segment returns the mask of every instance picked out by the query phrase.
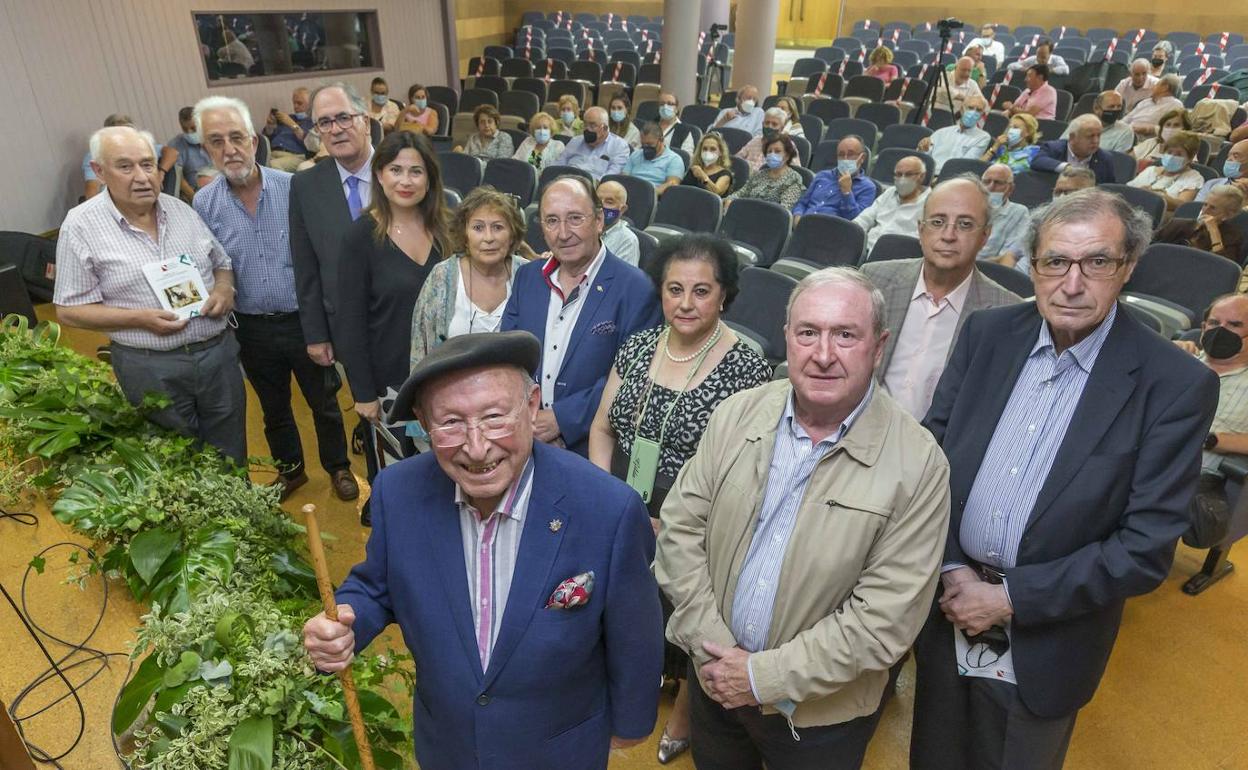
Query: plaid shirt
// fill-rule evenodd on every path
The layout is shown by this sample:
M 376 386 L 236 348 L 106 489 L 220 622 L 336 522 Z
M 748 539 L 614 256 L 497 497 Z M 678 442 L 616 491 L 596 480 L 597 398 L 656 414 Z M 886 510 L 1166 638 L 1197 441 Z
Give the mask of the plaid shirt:
M 161 307 L 142 269 L 143 265 L 188 255 L 193 258 L 208 291 L 214 287 L 213 270 L 231 270 L 229 257 L 207 227 L 190 206 L 169 195 L 161 194 L 157 203 L 158 239 L 154 241 L 146 232 L 129 224 L 113 202 L 109 193 L 104 191 L 70 211 L 60 229 L 57 245 L 55 305 L 70 306 L 101 303 L 110 307 L 137 309 Z M 226 326 L 226 318 L 192 317 L 182 331 L 162 336 L 136 327 L 109 332 L 110 340 L 141 349 L 166 350 L 212 338 L 220 334 Z

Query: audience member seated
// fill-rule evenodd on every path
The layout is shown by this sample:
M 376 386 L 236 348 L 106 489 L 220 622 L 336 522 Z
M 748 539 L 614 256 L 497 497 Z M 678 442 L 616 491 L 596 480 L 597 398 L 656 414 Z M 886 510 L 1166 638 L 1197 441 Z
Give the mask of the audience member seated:
M 1097 182 L 1095 174 L 1088 168 L 1069 165 L 1059 173 L 1053 189 L 1053 197 L 1055 198 L 1095 186 Z
M 581 117 L 581 110 L 578 99 L 569 93 L 559 97 L 557 104 L 559 119 L 558 134 L 573 136 L 580 133 L 584 130 L 584 123 Z
M 1094 100 L 1092 113 L 1101 119 L 1103 127 L 1100 142 L 1101 150 L 1131 153 L 1136 137 L 1133 130 L 1121 119 L 1124 113 L 1122 96 L 1116 90 L 1101 91 Z M 1061 138 L 1068 138 L 1070 131 L 1069 125 Z
M 886 234 L 916 235 L 924 203 L 930 191 L 925 183 L 926 167 L 922 160 L 915 156 L 907 156 L 898 161 L 894 168 L 894 185 L 886 190 L 869 206 L 851 221 L 862 228 L 866 235 L 864 252 L 869 254 L 879 237 Z
M 1241 140 L 1231 146 L 1226 160 L 1221 169 L 1223 176 L 1206 181 L 1198 192 L 1195 200 L 1203 202 L 1214 187 L 1225 185 L 1234 185 L 1248 196 L 1248 140 Z
M 1150 74 L 1150 64 L 1148 60 L 1143 58 L 1138 58 L 1131 63 L 1129 77 L 1122 79 L 1114 89 L 1123 99 L 1123 110 L 1128 114 L 1142 101 L 1152 96 L 1152 89 L 1158 79 Z
M 499 128 L 500 114 L 497 108 L 489 104 L 481 104 L 473 111 L 473 119 L 478 131 L 470 135 L 464 147 L 455 147 L 455 151 L 460 151 L 485 160 L 496 158 L 510 158 L 514 155 L 515 149 L 510 135 Z
M 223 38 L 226 44 L 217 50 L 218 63 L 231 63 L 240 65 L 249 72 L 255 63 L 254 57 L 245 43 L 238 39 L 234 31 L 225 28 Z
M 640 250 L 637 234 L 633 233 L 624 217 L 628 210 L 626 187 L 616 181 L 606 181 L 599 184 L 596 191 L 602 204 L 604 223 L 602 242 L 610 252 L 632 266 L 639 266 Z
M 978 45 L 973 44 L 967 47 L 963 55 L 971 59 L 972 63 L 971 77 L 982 90 L 986 85 L 987 80 L 986 75 L 986 68 L 983 62 L 983 49 Z M 952 62 L 946 65 L 946 71 L 951 72 L 956 66 L 956 62 Z
M 1150 62 L 1150 74 L 1158 79 L 1170 74 L 1178 73 L 1174 60 L 1174 52 L 1173 45 L 1168 41 L 1162 40 L 1155 45 L 1152 52 Z
M 413 84 L 408 90 L 408 105 L 400 114 L 397 124 L 397 130 L 424 134 L 432 136 L 437 134 L 440 128 L 438 111 L 429 105 L 428 98 L 428 92 L 422 84 Z
M 626 93 L 621 90 L 610 101 L 608 106 L 609 128 L 610 132 L 624 139 L 632 150 L 636 150 L 641 144 L 641 136 L 638 128 L 631 118 L 631 103 Z
M 1242 212 L 1245 199 L 1244 193 L 1235 185 L 1223 184 L 1212 189 L 1205 200 L 1199 216 L 1195 219 L 1175 218 L 1157 230 L 1153 239 L 1155 243 L 1169 243 L 1192 247 L 1223 256 L 1242 265 L 1244 261 L 1244 244 L 1238 228 L 1227 223 L 1230 219 Z
M 990 24 L 983 24 L 981 28 L 980 36 L 972 40 L 964 49 L 963 54 L 972 46 L 978 46 L 982 51 L 984 55 L 992 56 L 999 64 L 1005 61 L 1006 53 L 1003 43 L 995 39 L 995 27 Z
M 875 201 L 877 189 L 876 184 L 865 174 L 866 154 L 862 140 L 858 136 L 851 135 L 843 138 L 837 144 L 837 167 L 823 170 L 816 174 L 809 188 L 793 208 L 795 222 L 803 215 L 809 213 L 828 214 L 851 220 L 859 215 Z
M 1159 78 L 1152 88 L 1149 97 L 1140 101 L 1136 105 L 1123 119 L 1140 137 L 1155 136 L 1158 132 L 1158 126 L 1163 116 L 1175 110 L 1184 110 L 1184 106 L 1180 98 L 1182 82 L 1178 75 L 1172 73 Z
M 759 106 L 759 89 L 752 85 L 744 85 L 737 92 L 737 106 L 733 108 L 727 108 L 720 111 L 713 125 L 714 128 L 734 128 L 746 131 L 754 136 L 758 136 L 762 132 L 763 113 Z
M 760 135 L 753 138 L 740 149 L 736 156 L 747 161 L 752 173 L 762 167 L 764 159 L 764 147 L 772 139 L 781 133 L 786 120 L 784 111 L 775 106 L 766 110 L 764 114 L 762 131 Z M 794 158 L 793 165 L 800 165 L 800 158 Z
M 320 149 L 320 142 L 313 130 L 313 124 L 309 109 L 309 90 L 305 87 L 296 87 L 291 94 L 292 110 L 290 114 L 275 108 L 270 111 L 263 132 L 270 142 L 269 166 L 293 173 L 307 157 Z
M 694 132 L 687 125 L 682 123 L 679 118 L 680 106 L 678 98 L 670 92 L 664 92 L 660 94 L 658 109 L 659 123 L 664 132 L 664 140 L 667 146 L 680 149 L 686 152 L 692 153 L 694 148 Z
M 789 96 L 781 96 L 775 103 L 774 108 L 781 110 L 784 114 L 785 123 L 780 130 L 792 136 L 800 136 L 805 137 L 804 129 L 800 122 L 800 114 L 795 100 Z
M 180 108 L 178 116 L 182 133 L 170 140 L 168 145 L 177 151 L 177 163 L 182 169 L 183 175 L 180 190 L 181 197 L 187 201 L 192 200 L 196 192 L 209 180 L 200 178 L 200 172 L 213 171 L 213 164 L 202 144 L 200 136 L 196 130 L 192 106 Z
M 943 85 L 937 89 L 935 106 L 957 114 L 962 110 L 963 105 L 967 99 L 976 96 L 982 97 L 982 91 L 972 76 L 973 62 L 971 58 L 963 56 L 955 63 L 952 75 L 949 80 L 949 88 L 947 92 Z
M 1054 119 L 1056 114 L 1057 95 L 1055 89 L 1048 83 L 1049 71 L 1047 65 L 1037 64 L 1026 69 L 1025 89 L 1015 101 L 1002 103 L 1003 110 L 1011 116 L 1025 112 L 1031 114 L 1039 119 Z
M 608 116 L 606 110 L 599 107 L 590 107 L 585 113 L 584 128 L 581 134 L 572 138 L 559 158 L 558 164 L 572 166 L 590 173 L 595 181 L 606 175 L 622 173 L 630 155 L 630 150 L 626 141 L 608 130 Z
M 1005 133 L 995 138 L 992 144 L 979 159 L 1006 165 L 1016 174 L 1030 169 L 1032 160 L 1038 151 L 1039 125 L 1035 117 L 1027 113 L 1021 113 L 1010 117 Z
M 371 94 L 368 109 L 368 116 L 381 124 L 384 133 L 389 133 L 395 129 L 400 115 L 400 107 L 390 99 L 388 84 L 384 78 L 379 76 L 372 79 L 370 90 Z
M 899 67 L 893 63 L 893 52 L 885 46 L 881 45 L 875 48 L 869 56 L 869 66 L 864 70 L 864 74 L 881 80 L 887 85 L 897 78 L 902 77 Z
M 166 175 L 171 172 L 179 162 L 179 154 L 173 146 L 167 145 L 155 144 L 157 166 L 155 170 L 157 191 L 162 189 Z M 91 153 L 89 149 L 84 155 L 81 167 L 85 183 L 84 192 L 84 198 L 91 198 L 100 192 L 104 186 L 100 181 L 92 164 Z M 103 127 L 125 127 L 136 128 L 134 123 L 129 116 L 120 113 L 110 115 L 104 120 Z
M 1200 146 L 1200 138 L 1191 132 L 1179 131 L 1163 144 L 1163 153 L 1160 165 L 1149 166 L 1126 184 L 1131 186 L 1152 191 L 1162 197 L 1166 203 L 1166 211 L 1171 212 L 1184 203 L 1194 200 L 1197 192 L 1203 185 L 1204 180 L 1201 174 L 1191 167 Z
M 1170 111 L 1161 116 L 1152 136 L 1141 141 L 1133 147 L 1130 153 L 1137 161 L 1137 173 L 1152 165 L 1159 163 L 1165 143 L 1177 133 L 1181 131 L 1191 131 L 1190 119 L 1186 110 L 1181 107 Z
M 1033 171 L 1060 173 L 1068 166 L 1087 167 L 1094 173 L 1098 184 L 1112 183 L 1116 181 L 1112 157 L 1099 146 L 1102 128 L 1099 118 L 1091 114 L 1083 114 L 1071 121 L 1069 139 L 1045 142 L 1040 145 L 1030 165 Z
M 1008 71 L 1015 72 L 1025 70 L 1037 64 L 1047 65 L 1050 75 L 1064 76 L 1071 72 L 1068 63 L 1060 56 L 1053 54 L 1053 44 L 1048 38 L 1039 40 L 1036 46 L 1034 54 L 1008 64 Z
M 719 133 L 713 131 L 703 136 L 697 151 L 691 158 L 691 165 L 682 182 L 683 185 L 694 186 L 711 191 L 722 198 L 730 192 L 734 180 L 728 157 L 728 147 Z
M 413 369 L 425 356 L 449 338 L 469 333 L 498 332 L 517 270 L 528 261 L 520 254 L 531 252 L 525 243 L 525 221 L 512 196 L 485 184 L 469 192 L 452 215 L 448 238 L 455 255 L 433 265 L 422 285 L 411 316 L 411 337 L 409 368 Z M 424 431 L 408 431 L 417 435 Z
M 1010 200 L 1014 187 L 1014 172 L 1007 165 L 995 163 L 983 172 L 981 180 L 988 192 L 990 208 L 989 235 L 978 253 L 978 259 L 991 261 L 1018 269 L 1023 273 L 1028 273 L 1029 249 L 1029 233 L 1030 213 L 1026 207 Z
M 530 136 L 523 141 L 513 156 L 514 159 L 526 161 L 540 171 L 544 166 L 556 163 L 566 148 L 563 142 L 553 138 L 555 125 L 554 119 L 546 113 L 540 111 L 529 120 Z
M 802 198 L 805 186 L 802 176 L 790 167 L 797 157 L 796 147 L 791 137 L 780 133 L 764 146 L 765 160 L 762 168 L 752 174 L 741 188 L 724 199 L 724 204 L 726 208 L 737 198 L 766 200 L 778 204 L 787 209 L 794 209 Z
M 974 96 L 966 100 L 958 121 L 953 125 L 938 129 L 929 137 L 924 137 L 918 144 L 918 151 L 930 153 L 935 162 L 935 170 L 938 175 L 945 162 L 954 158 L 969 159 L 980 158 L 987 150 L 993 138 L 979 126 L 988 108 L 988 102 L 981 96 Z

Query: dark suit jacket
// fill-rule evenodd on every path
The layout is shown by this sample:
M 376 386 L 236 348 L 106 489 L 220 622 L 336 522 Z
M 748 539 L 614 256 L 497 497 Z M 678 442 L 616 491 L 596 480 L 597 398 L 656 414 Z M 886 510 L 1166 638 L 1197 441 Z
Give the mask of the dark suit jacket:
M 509 595 L 488 669 L 482 670 L 475 637 L 454 484 L 429 453 L 384 468 L 373 483 L 371 533 L 364 562 L 356 566 L 337 592 L 337 601 L 353 606 L 356 649 L 361 651 L 389 623 L 398 623 L 419 673 L 413 703 L 415 756 L 425 770 L 462 770 L 466 768 L 571 769 L 606 768 L 611 735 L 634 738 L 649 735 L 655 724 L 663 655 L 663 626 L 658 587 L 649 567 L 656 549 L 645 505 L 631 488 L 571 453 L 535 441 L 532 490 Z M 544 609 L 550 595 L 562 581 L 592 569 L 596 577 L 588 604 L 569 610 Z
M 290 245 L 301 320 L 306 344 L 331 341 L 331 322 L 336 308 L 338 269 L 342 240 L 352 222 L 336 163 L 330 158 L 298 174 L 291 179 L 289 212 L 290 222 Z
M 1041 143 L 1031 161 L 1032 170 L 1056 173 L 1059 164 L 1067 162 L 1068 158 L 1068 140 L 1054 140 Z M 1097 184 L 1115 183 L 1120 181 L 1124 183 L 1128 180 L 1116 180 L 1113 165 L 1112 156 L 1106 151 L 1098 149 L 1089 162 L 1089 169 L 1093 171 L 1096 177 Z
M 587 455 L 589 429 L 598 408 L 608 375 L 616 354 L 625 339 L 635 331 L 656 326 L 662 317 L 654 284 L 644 273 L 607 251 L 593 286 L 581 301 L 585 302 L 573 331 L 560 371 L 548 372 L 542 367 L 537 374 L 539 385 L 547 375 L 555 377 L 553 409 L 567 448 L 583 456 Z M 502 331 L 522 329 L 535 335 L 545 344 L 546 321 L 551 291 L 542 273 L 544 262 L 536 259 L 517 270 L 512 292 L 501 322 Z
M 1187 508 L 1198 478 L 1202 444 L 1211 423 L 1218 399 L 1218 378 L 1197 360 L 1138 323 L 1121 306 L 1084 389 L 1054 463 L 1038 497 L 1021 540 L 1016 566 L 1005 573 L 1013 609 L 1012 644 L 1019 695 L 1029 710 L 1046 719 L 1071 714 L 1091 699 L 1107 664 L 1127 598 L 1154 590 L 1169 573 L 1177 540 L 1189 526 Z M 958 537 L 965 504 L 995 429 L 1043 322 L 1033 302 L 978 312 L 969 318 L 939 385 L 926 421 L 950 461 L 952 509 L 945 561 L 969 563 Z M 953 666 L 953 632 L 939 611 L 934 611 L 925 629 L 925 648 L 948 647 L 944 665 Z

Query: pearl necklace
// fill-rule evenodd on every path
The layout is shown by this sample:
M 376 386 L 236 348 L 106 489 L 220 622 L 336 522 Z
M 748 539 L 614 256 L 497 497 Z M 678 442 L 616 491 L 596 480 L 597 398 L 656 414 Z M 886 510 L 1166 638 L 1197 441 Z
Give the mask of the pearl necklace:
M 664 333 L 664 352 L 666 357 L 673 363 L 687 363 L 703 355 L 711 349 L 718 341 L 722 334 L 722 323 L 717 323 L 716 329 L 708 338 L 701 348 L 688 356 L 680 357 L 674 356 L 670 351 L 669 343 L 670 337 L 670 331 Z

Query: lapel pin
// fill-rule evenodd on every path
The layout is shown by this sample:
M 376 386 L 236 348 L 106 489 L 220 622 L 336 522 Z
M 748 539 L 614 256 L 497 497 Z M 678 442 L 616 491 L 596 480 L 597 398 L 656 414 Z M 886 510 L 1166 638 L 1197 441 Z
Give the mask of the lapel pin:
M 563 524 L 560 519 L 556 518 L 551 520 L 548 525 L 551 532 L 556 533 L 560 530 Z
M 603 287 L 600 283 L 599 285 L 596 285 L 596 289 L 599 293 L 604 291 Z

